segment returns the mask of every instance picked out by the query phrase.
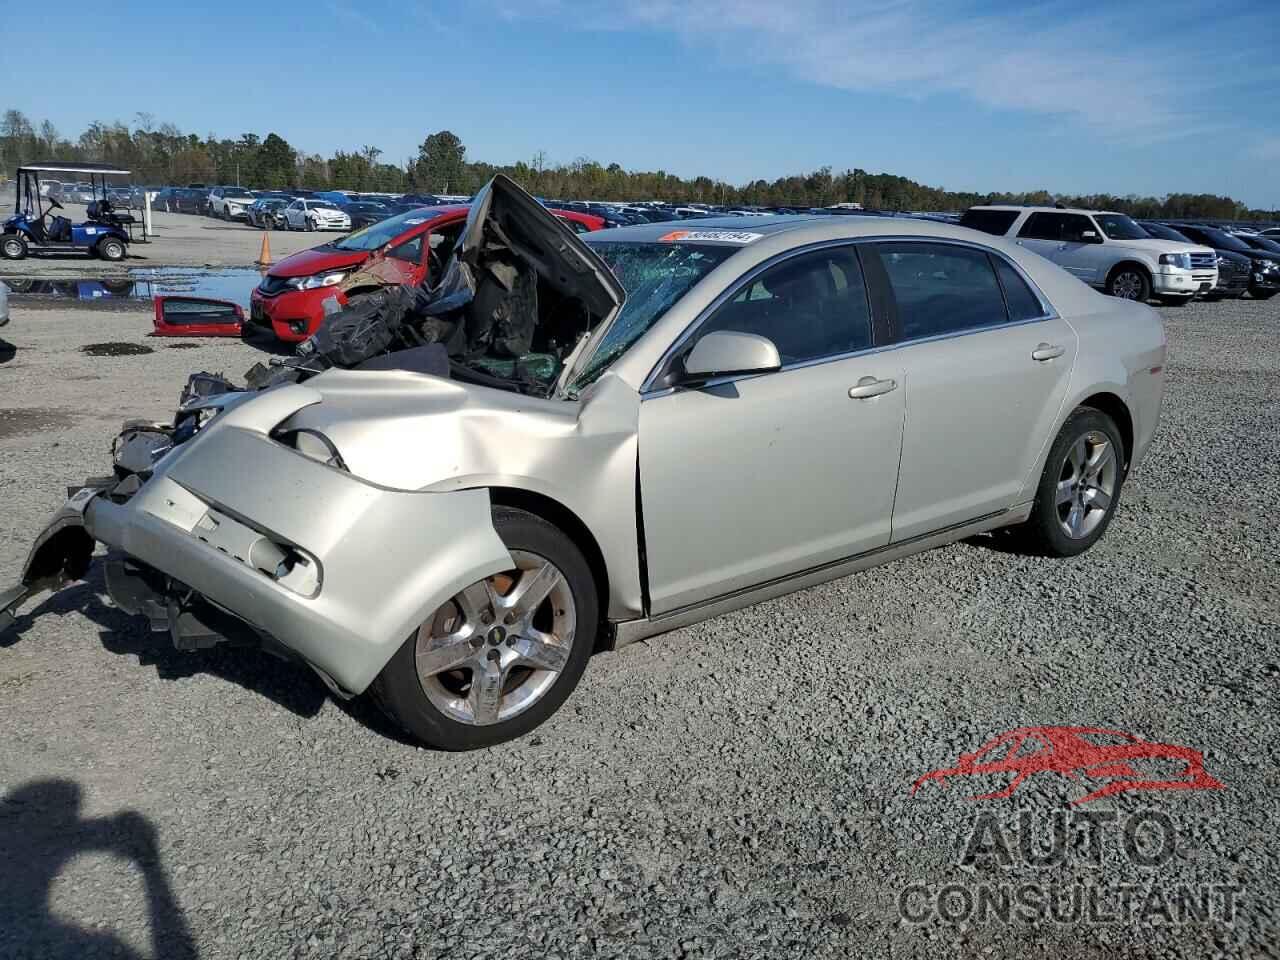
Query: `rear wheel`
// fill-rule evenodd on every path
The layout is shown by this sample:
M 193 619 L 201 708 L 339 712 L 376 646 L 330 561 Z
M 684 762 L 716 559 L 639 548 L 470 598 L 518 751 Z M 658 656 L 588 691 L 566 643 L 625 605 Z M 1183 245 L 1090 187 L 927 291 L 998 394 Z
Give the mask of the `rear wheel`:
M 399 648 L 370 689 L 384 711 L 416 739 L 445 750 L 467 750 L 494 745 L 524 735 L 552 715 L 576 687 L 594 646 L 598 607 L 594 581 L 583 555 L 564 533 L 536 515 L 515 509 L 494 508 L 492 524 L 516 563 L 510 570 L 471 584 L 436 610 Z
M 25 258 L 28 254 L 28 246 L 23 238 L 13 233 L 0 238 L 0 254 L 4 259 L 17 260 Z
M 107 237 L 98 242 L 95 249 L 98 255 L 107 261 L 118 261 L 123 260 L 126 254 L 126 245 L 116 237 Z
M 1117 427 L 1110 417 L 1096 409 L 1083 407 L 1074 411 L 1063 426 L 1050 451 L 1037 491 L 1031 517 L 1016 531 L 1030 550 L 1049 556 L 1068 557 L 1084 552 L 1102 536 L 1114 515 L 1125 476 L 1125 449 Z
M 1106 284 L 1106 293 L 1114 297 L 1144 302 L 1150 297 L 1151 289 L 1150 281 L 1145 271 L 1136 266 L 1128 265 L 1120 265 L 1109 277 Z

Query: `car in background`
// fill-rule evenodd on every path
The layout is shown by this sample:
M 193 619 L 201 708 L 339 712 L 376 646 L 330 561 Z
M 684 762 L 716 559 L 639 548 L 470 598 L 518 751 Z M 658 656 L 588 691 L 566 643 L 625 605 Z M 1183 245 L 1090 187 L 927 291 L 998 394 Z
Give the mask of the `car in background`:
M 382 221 L 393 214 L 386 204 L 374 201 L 354 201 L 344 205 L 342 209 L 347 213 L 350 219 L 352 229 L 358 229 Z
M 1266 228 L 1260 232 L 1260 236 L 1271 238 L 1280 238 L 1280 227 Z
M 1154 296 L 1166 305 L 1183 305 L 1198 294 L 1206 294 L 1218 283 L 1216 255 L 1209 247 L 1152 238 L 1132 218 L 1116 212 L 1050 207 L 1029 207 L 1005 205 L 973 206 L 961 217 L 960 225 L 995 236 L 1001 236 L 1058 264 L 1082 281 L 1115 297 L 1143 302 Z
M 251 295 L 250 324 L 273 333 L 282 342 L 299 342 L 314 334 L 324 318 L 323 301 L 336 295 L 339 305 L 346 305 L 349 294 L 366 293 L 393 284 L 417 285 L 438 277 L 470 209 L 468 205 L 416 207 L 330 242 L 288 257 L 273 265 Z M 579 233 L 581 228 L 600 229 L 600 219 L 577 211 L 552 210 L 555 215 Z
M 1203 239 L 1197 240 L 1166 224 L 1146 220 L 1138 222 L 1148 234 L 1155 238 L 1190 243 L 1204 243 L 1214 248 L 1217 256 L 1218 282 L 1204 297 L 1209 300 L 1242 297 L 1249 289 L 1253 262 L 1251 258 L 1237 249 L 1222 247 Z
M 246 222 L 250 225 L 269 230 L 276 229 L 282 229 L 284 226 L 282 210 L 293 200 L 289 198 L 262 197 L 254 200 L 246 209 Z
M 170 213 L 186 213 L 197 214 L 202 212 L 205 198 L 203 191 L 191 188 L 168 187 L 161 190 L 157 193 L 152 202 L 153 210 Z
M 284 207 L 285 229 L 313 231 L 318 230 L 335 230 L 346 231 L 351 229 L 350 217 L 331 201 L 318 199 L 298 198 Z
M 207 207 L 210 215 L 216 218 L 228 220 L 246 219 L 246 209 L 255 199 L 254 195 L 244 188 L 236 186 L 219 186 L 209 192 Z
M 1270 251 L 1265 246 L 1270 242 L 1263 238 L 1229 233 L 1223 230 L 1202 224 L 1175 223 L 1167 224 L 1195 241 L 1248 257 L 1252 263 L 1247 286 L 1251 297 L 1262 300 L 1271 299 L 1280 289 L 1280 246 Z

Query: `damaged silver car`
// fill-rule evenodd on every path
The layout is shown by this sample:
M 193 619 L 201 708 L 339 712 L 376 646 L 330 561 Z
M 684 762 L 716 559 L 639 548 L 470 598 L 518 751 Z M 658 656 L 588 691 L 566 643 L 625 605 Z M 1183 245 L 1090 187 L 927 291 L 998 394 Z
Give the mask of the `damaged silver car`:
M 188 650 L 242 637 L 308 664 L 343 698 L 368 692 L 414 738 L 445 749 L 479 748 L 521 735 L 547 719 L 572 692 L 593 653 L 975 534 L 1005 528 L 1038 552 L 1069 557 L 1096 543 L 1116 511 L 1124 478 L 1149 447 L 1163 394 L 1164 332 L 1154 310 L 1098 294 L 1044 259 L 997 238 L 936 222 L 850 217 L 733 218 L 629 227 L 580 238 L 504 177 L 479 193 L 441 281 L 432 289 L 394 292 L 334 314 L 296 358 L 251 370 L 247 389 L 210 375 L 193 376 L 173 424 L 130 423 L 116 441 L 114 475 L 82 485 L 35 543 L 19 586 L 0 596 L 0 611 L 12 611 L 30 594 L 84 575 L 99 543 L 112 598 Z

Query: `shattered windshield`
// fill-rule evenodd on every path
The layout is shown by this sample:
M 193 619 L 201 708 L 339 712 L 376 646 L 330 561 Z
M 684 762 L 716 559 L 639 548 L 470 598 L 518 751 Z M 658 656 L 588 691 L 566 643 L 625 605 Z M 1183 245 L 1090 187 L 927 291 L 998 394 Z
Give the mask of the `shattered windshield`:
M 737 250 L 733 247 L 724 246 L 658 243 L 595 242 L 591 246 L 617 277 L 626 292 L 626 300 L 568 388 L 569 395 L 573 395 L 594 381 L 663 316 L 669 308 L 707 274 Z
M 354 232 L 332 245 L 337 249 L 352 251 L 373 251 L 391 241 L 410 228 L 435 218 L 440 214 L 416 208 Z

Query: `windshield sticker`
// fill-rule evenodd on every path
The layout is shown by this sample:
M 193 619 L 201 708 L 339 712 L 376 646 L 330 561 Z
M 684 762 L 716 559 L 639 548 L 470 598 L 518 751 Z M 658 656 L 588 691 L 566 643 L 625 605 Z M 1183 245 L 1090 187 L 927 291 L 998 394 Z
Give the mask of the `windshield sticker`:
M 423 223 L 427 222 L 427 220 L 423 218 L 417 218 L 415 219 L 411 219 L 404 221 L 405 225 L 419 225 Z
M 658 242 L 669 242 L 692 241 L 733 243 L 746 245 L 761 238 L 763 234 L 751 232 L 726 230 L 674 230 L 660 237 Z

